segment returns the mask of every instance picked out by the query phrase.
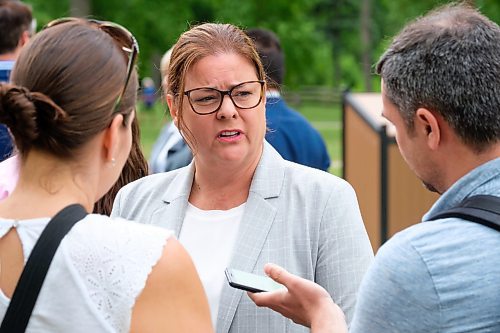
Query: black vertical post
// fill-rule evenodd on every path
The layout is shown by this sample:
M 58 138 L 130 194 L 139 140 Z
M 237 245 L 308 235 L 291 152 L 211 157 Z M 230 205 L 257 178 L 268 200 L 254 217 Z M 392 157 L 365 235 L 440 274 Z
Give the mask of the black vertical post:
M 386 132 L 386 125 L 382 125 L 379 130 L 380 142 L 380 183 L 381 188 L 380 207 L 380 235 L 381 245 L 387 241 L 388 237 L 388 145 L 389 141 Z
M 342 110 L 341 114 L 342 118 L 342 178 L 345 179 L 346 177 L 346 123 L 346 111 L 347 103 L 346 99 L 349 92 L 348 88 L 342 92 L 341 106 Z

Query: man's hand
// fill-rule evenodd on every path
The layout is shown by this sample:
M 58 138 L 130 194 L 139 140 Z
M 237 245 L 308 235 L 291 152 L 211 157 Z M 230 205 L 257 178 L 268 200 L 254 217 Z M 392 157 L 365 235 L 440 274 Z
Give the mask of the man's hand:
M 333 333 L 342 333 L 347 332 L 347 327 L 342 310 L 335 304 L 326 290 L 319 285 L 311 281 L 301 278 L 290 273 L 281 267 L 274 264 L 266 264 L 264 268 L 265 273 L 277 282 L 282 284 L 288 289 L 271 292 L 253 293 L 247 293 L 257 306 L 269 308 L 292 320 L 296 323 L 311 328 L 311 332 L 320 333 L 332 332 Z

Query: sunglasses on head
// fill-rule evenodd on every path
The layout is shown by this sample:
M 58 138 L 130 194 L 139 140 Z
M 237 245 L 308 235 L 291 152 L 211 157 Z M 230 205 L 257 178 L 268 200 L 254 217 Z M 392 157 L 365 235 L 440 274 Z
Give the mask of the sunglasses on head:
M 42 30 L 66 23 L 71 22 L 85 21 L 91 23 L 109 35 L 119 43 L 122 50 L 128 54 L 127 74 L 125 80 L 122 91 L 118 96 L 113 108 L 114 111 L 118 110 L 119 106 L 127 88 L 131 75 L 139 53 L 139 46 L 136 39 L 131 32 L 121 25 L 111 22 L 92 19 L 86 19 L 70 17 L 60 18 L 52 21 L 45 25 Z

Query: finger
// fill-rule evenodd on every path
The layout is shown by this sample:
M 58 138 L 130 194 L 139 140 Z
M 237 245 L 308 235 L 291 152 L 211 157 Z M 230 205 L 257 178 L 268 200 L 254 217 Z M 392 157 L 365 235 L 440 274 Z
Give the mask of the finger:
M 273 294 L 268 292 L 259 293 L 255 293 L 247 292 L 247 294 L 249 297 L 257 306 L 262 307 L 268 307 L 274 303 L 275 303 L 274 296 L 268 294 Z
M 300 310 L 297 314 L 295 310 L 290 311 L 288 306 L 284 300 L 285 292 L 281 291 L 277 291 L 275 292 L 252 293 L 248 292 L 247 294 L 256 305 L 260 307 L 266 307 L 271 309 L 279 313 L 295 322 L 295 323 L 306 326 L 309 326 L 305 320 L 301 318 L 300 314 L 304 313 Z
M 247 292 L 248 297 L 256 304 L 259 306 L 261 306 L 260 303 L 261 298 L 260 300 L 258 293 L 257 295 L 257 293 Z

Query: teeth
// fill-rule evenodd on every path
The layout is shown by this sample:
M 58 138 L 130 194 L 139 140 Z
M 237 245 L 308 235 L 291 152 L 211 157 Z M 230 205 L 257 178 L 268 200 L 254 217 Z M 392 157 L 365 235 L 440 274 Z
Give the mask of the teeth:
M 240 132 L 236 131 L 223 131 L 225 132 L 221 132 L 220 136 L 223 136 L 224 137 L 237 135 Z

